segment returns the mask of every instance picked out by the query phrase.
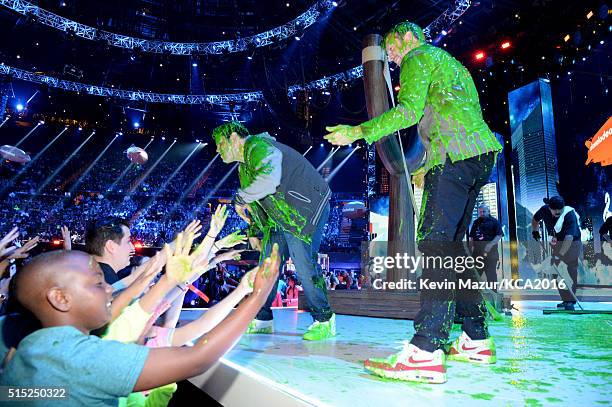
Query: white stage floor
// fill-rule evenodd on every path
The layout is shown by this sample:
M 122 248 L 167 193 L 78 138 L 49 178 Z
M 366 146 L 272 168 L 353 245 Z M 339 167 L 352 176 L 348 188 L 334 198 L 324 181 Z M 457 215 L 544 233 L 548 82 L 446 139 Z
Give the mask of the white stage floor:
M 448 383 L 440 385 L 433 385 L 384 380 L 368 374 L 363 368 L 363 360 L 370 356 L 382 357 L 389 354 L 413 333 L 412 321 L 383 319 L 337 315 L 338 336 L 334 339 L 320 342 L 304 342 L 301 337 L 311 322 L 310 314 L 290 309 L 274 310 L 276 334 L 244 336 L 231 352 L 226 355 L 226 359 L 301 395 L 313 404 L 335 406 L 476 406 L 480 405 L 511 406 L 541 406 L 558 405 L 604 406 L 612 404 L 612 315 L 542 315 L 542 308 L 553 308 L 557 302 L 526 301 L 514 303 L 519 311 L 499 322 L 491 321 L 488 327 L 496 342 L 498 361 L 496 365 L 486 366 L 448 361 Z M 586 309 L 612 309 L 611 303 L 583 303 Z M 193 319 L 198 311 L 185 310 L 182 315 L 187 319 Z M 451 338 L 457 337 L 460 328 L 456 324 Z

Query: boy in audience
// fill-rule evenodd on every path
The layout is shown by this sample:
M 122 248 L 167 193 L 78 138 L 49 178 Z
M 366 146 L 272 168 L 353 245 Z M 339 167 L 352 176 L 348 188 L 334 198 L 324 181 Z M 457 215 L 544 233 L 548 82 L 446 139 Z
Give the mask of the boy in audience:
M 43 328 L 29 335 L 22 340 L 0 379 L 0 386 L 39 387 L 66 387 L 66 405 L 117 405 L 118 399 L 134 391 L 147 390 L 198 375 L 210 368 L 239 338 L 264 303 L 278 276 L 279 264 L 278 246 L 274 245 L 271 257 L 264 261 L 256 275 L 252 293 L 235 312 L 205 335 L 192 347 L 172 347 L 149 349 L 143 346 L 102 340 L 88 334 L 110 322 L 112 289 L 105 281 L 103 273 L 92 256 L 76 251 L 51 252 L 36 257 L 16 275 L 15 290 L 16 300 L 39 320 Z M 198 254 L 190 253 L 191 248 L 176 245 L 166 263 L 166 272 L 178 284 L 192 273 L 191 266 Z M 33 405 L 47 405 L 49 400 L 33 400 Z

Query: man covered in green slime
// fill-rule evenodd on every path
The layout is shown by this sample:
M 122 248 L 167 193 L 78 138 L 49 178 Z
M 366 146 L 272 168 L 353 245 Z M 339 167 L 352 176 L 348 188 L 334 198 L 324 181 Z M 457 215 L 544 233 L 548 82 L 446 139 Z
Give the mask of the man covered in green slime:
M 262 255 L 269 253 L 274 243 L 278 243 L 284 260 L 289 256 L 293 259 L 304 289 L 304 296 L 314 321 L 303 336 L 304 340 L 321 340 L 336 336 L 335 317 L 327 299 L 326 287 L 318 259 L 318 253 L 325 225 L 329 217 L 331 191 L 327 183 L 313 166 L 297 151 L 277 141 L 267 133 L 253 135 L 239 122 L 230 122 L 216 128 L 212 133 L 218 152 L 225 163 L 238 162 L 240 187 L 234 198 L 234 205 L 237 212 L 249 225 L 250 241 L 259 247 L 258 234 L 263 233 Z M 270 307 L 276 295 L 276 286 L 271 292 L 266 303 L 249 326 L 247 334 L 273 333 L 273 315 Z
M 390 61 L 401 67 L 398 106 L 358 126 L 341 125 L 327 128 L 330 133 L 324 137 L 334 145 L 343 145 L 362 139 L 372 143 L 399 130 L 418 123 L 419 134 L 427 153 L 426 164 L 412 175 L 419 177 L 424 176 L 424 190 L 417 235 L 419 249 L 424 256 L 465 256 L 461 242 L 468 226 L 479 191 L 487 182 L 495 162 L 496 155 L 502 147 L 483 119 L 476 87 L 467 69 L 447 52 L 427 43 L 420 27 L 410 22 L 403 22 L 393 27 L 384 37 L 383 46 Z M 420 310 L 414 321 L 415 334 L 400 352 L 383 359 L 367 359 L 365 368 L 377 375 L 403 380 L 442 383 L 446 382 L 446 348 L 455 313 L 463 317 L 462 335 L 449 347 L 449 358 L 479 363 L 494 363 L 496 358 L 494 345 L 485 325 L 485 309 L 480 291 L 475 290 L 421 289 Z M 472 269 L 461 273 L 434 263 L 434 267 L 424 267 L 421 278 L 433 282 L 455 282 L 459 279 L 475 279 Z

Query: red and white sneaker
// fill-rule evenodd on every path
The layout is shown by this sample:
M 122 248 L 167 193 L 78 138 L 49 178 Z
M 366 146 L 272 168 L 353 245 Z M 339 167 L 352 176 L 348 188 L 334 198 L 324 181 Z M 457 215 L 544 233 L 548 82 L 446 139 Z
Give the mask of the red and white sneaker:
M 403 348 L 400 352 L 393 354 L 386 358 L 371 358 L 366 360 L 364 364 L 365 369 L 374 374 L 381 377 L 400 380 L 430 383 L 445 383 L 447 380 L 446 373 L 445 354 L 441 349 L 434 352 L 428 352 L 423 350 L 412 344 L 405 342 Z
M 488 364 L 492 364 L 496 363 L 496 351 L 494 342 L 491 337 L 483 340 L 472 340 L 464 331 L 451 345 L 448 356 L 449 360 L 465 361 L 475 363 Z

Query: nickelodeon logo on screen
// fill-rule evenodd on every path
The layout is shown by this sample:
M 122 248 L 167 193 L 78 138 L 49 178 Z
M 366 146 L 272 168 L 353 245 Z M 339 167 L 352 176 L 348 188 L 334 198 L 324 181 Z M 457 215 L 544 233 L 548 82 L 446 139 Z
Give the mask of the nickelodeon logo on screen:
M 586 147 L 589 149 L 587 159 L 585 166 L 592 162 L 601 164 L 602 166 L 606 166 L 612 164 L 612 117 L 610 117 L 593 138 L 585 142 Z

